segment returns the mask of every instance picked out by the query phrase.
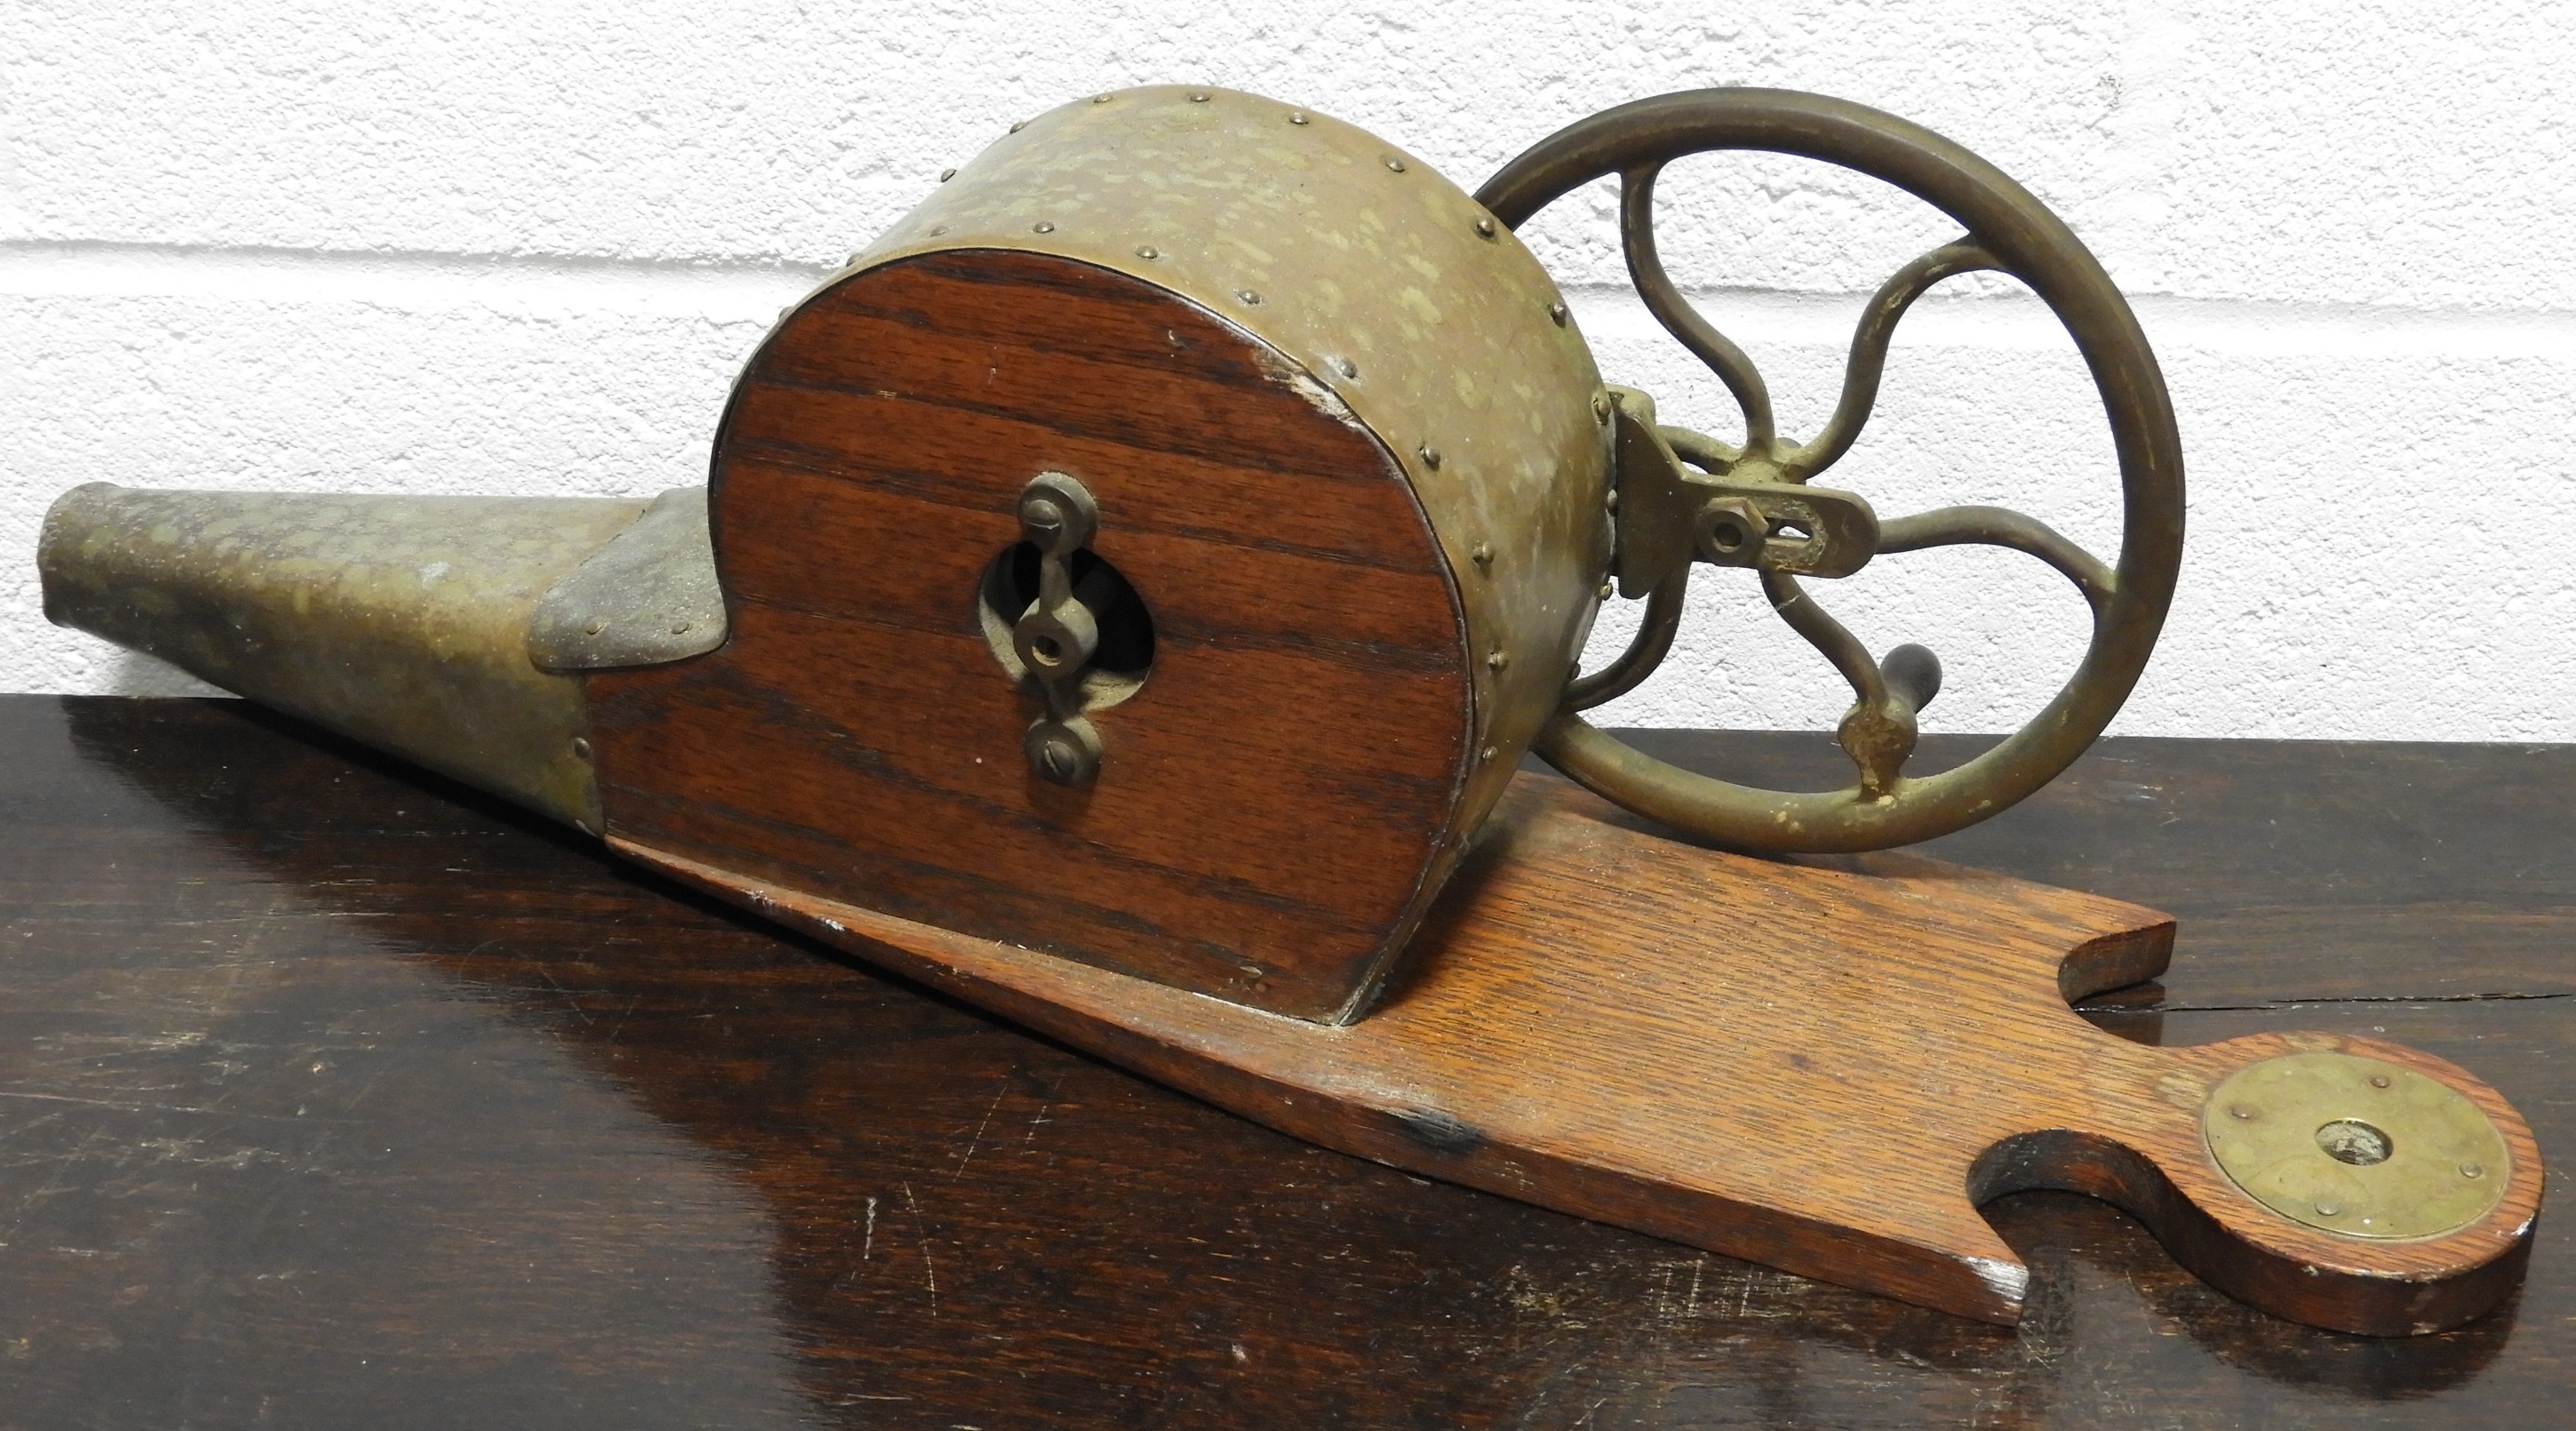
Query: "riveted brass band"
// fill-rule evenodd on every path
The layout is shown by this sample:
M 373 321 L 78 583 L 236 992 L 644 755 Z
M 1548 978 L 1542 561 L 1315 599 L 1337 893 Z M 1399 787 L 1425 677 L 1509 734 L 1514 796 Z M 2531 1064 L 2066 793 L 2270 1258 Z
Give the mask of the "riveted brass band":
M 1064 256 L 1160 285 L 1276 349 L 1282 381 L 1373 434 L 1403 467 L 1450 566 L 1474 673 L 1469 756 L 1453 826 L 1462 835 L 1492 808 L 1520 755 L 1555 708 L 1594 612 L 1609 553 L 1607 428 L 1592 413 L 1601 378 L 1552 281 L 1525 246 L 1464 192 L 1416 158 L 1347 123 L 1254 95 L 1220 89 L 1165 86 L 1122 91 L 1049 110 L 993 142 L 825 286 L 906 257 L 953 249 L 1006 249 Z
M 2236 1186 L 2264 1207 L 2291 1220 L 2341 1235 L 2382 1240 L 2434 1237 L 2471 1225 L 2500 1203 L 2512 1174 L 2510 1155 L 2501 1133 L 2471 1100 L 2446 1084 L 2396 1064 L 2340 1053 L 2301 1053 L 2263 1060 L 2237 1071 L 2213 1090 L 2202 1112 L 2202 1133 L 2214 1161 Z

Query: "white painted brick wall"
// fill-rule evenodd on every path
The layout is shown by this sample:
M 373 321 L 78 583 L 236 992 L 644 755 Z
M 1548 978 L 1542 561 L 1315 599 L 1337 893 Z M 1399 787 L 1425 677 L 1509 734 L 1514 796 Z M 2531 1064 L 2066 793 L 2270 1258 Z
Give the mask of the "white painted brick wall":
M 2129 733 L 2576 740 L 2576 82 L 2576 7 L 2525 0 L 2192 4 L 1430 0 L 1406 4 L 909 0 L 869 5 L 656 0 L 471 4 L 15 0 L 0 16 L 0 689 L 158 693 L 193 689 L 176 673 L 42 623 L 30 556 L 46 502 L 76 482 L 399 491 L 641 493 L 698 480 L 723 389 L 772 314 L 1017 116 L 1099 89 L 1191 79 L 1259 91 L 1338 114 L 1398 140 L 1468 188 L 1532 140 L 1599 107 L 1667 90 L 1745 82 L 1833 92 L 1917 119 L 1981 151 L 2059 207 L 2133 296 L 2173 383 L 2191 465 L 2193 528 L 2182 588 L 2156 662 L 2115 729 Z M 1878 419 L 1837 476 L 1892 513 L 1968 499 L 2022 505 L 2106 552 L 2117 543 L 2107 442 L 2070 350 L 2028 300 L 1990 290 L 1930 300 L 1906 323 Z M 1809 430 L 1830 405 L 1850 315 L 1886 270 L 1949 233 L 1909 200 L 1806 164 L 1709 159 L 1679 165 L 1665 184 L 1667 261 L 1766 367 L 1789 429 Z M 2018 725 L 2072 667 L 2081 613 L 2054 576 L 2012 555 L 1948 551 L 1886 560 L 1830 595 L 1873 647 L 1919 638 L 1944 653 L 1952 680 L 1927 727 L 1983 731 Z M 1828 725 L 1846 699 L 1821 661 L 1782 633 L 1738 574 L 1703 574 L 1693 626 L 1659 678 L 1605 715 L 1647 724 Z M 1613 377 L 1655 390 L 1672 419 L 1725 432 L 1724 396 L 1625 296 L 1605 194 L 1565 202 L 1530 231 Z

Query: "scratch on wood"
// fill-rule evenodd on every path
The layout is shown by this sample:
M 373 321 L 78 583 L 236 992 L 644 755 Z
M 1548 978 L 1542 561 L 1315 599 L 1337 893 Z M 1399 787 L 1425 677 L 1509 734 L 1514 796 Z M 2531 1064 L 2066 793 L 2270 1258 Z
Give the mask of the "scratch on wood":
M 999 1104 L 1007 1094 L 1010 1080 L 1006 1077 L 998 1089 L 964 1151 L 957 1166 L 952 1172 L 952 1180 L 961 1177 L 965 1167 L 971 1159 Z
M 938 1314 L 935 1266 L 932 1260 L 926 1234 L 926 1230 L 910 1185 L 906 1183 L 901 1186 L 916 1227 L 916 1231 L 925 1265 L 926 1285 L 929 1297 L 930 1315 L 935 1318 Z
M 872 1254 L 874 1224 L 876 1220 L 878 1199 L 870 1195 L 865 1201 L 865 1213 L 862 1260 L 869 1260 Z

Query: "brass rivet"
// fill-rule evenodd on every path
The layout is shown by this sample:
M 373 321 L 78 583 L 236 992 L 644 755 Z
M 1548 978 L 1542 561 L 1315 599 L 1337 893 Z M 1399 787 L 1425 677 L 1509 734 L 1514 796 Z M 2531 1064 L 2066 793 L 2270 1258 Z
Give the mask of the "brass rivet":
M 1596 394 L 1591 406 L 1597 422 L 1606 423 L 1610 421 L 1611 403 L 1607 394 Z
M 1015 133 L 1019 132 L 1027 126 L 1028 121 L 1019 121 L 1013 123 L 1010 127 L 1010 132 Z
M 1257 306 L 1263 302 L 1262 296 L 1256 291 L 1248 289 L 1237 290 L 1235 297 L 1247 306 Z
M 1605 509 L 1615 513 L 1619 506 L 1619 493 L 1615 490 L 1611 490 L 1605 494 Z
M 1418 450 L 1418 455 L 1427 468 L 1438 470 L 1442 463 L 1442 456 L 1438 449 L 1425 443 Z
M 1488 654 L 1486 661 L 1489 670 L 1499 672 L 1505 670 L 1509 664 L 1508 653 L 1498 650 Z
M 1492 560 L 1493 553 L 1489 544 L 1479 541 L 1472 549 L 1470 555 L 1473 562 L 1480 567 L 1489 566 Z
M 1288 118 L 1288 122 L 1294 125 L 1305 125 L 1310 122 L 1307 114 L 1302 111 L 1293 111 Z
M 2369 1085 L 2376 1089 L 2385 1089 L 2390 1087 L 2390 1079 L 2384 1075 L 2373 1075 L 2368 1079 Z
M 1211 97 L 1209 93 L 1202 91 L 1192 93 L 1189 97 L 1192 103 L 1204 103 L 1209 101 Z
M 1040 220 L 1033 225 L 1033 231 L 1040 234 L 1052 233 L 1055 229 L 1053 222 Z
M 596 619 L 585 625 L 585 634 L 593 636 L 599 635 L 605 629 L 606 623 L 604 619 Z
M 1479 754 L 1480 761 L 1489 762 L 1497 757 L 1498 751 L 1496 747 L 1488 745 L 1482 748 Z
M 1347 357 L 1342 357 L 1334 360 L 1334 365 L 1343 377 L 1347 379 L 1356 378 L 1359 370 L 1355 362 Z
M 1480 217 L 1474 221 L 1474 230 L 1481 237 L 1492 240 L 1497 234 L 1497 229 L 1493 220 L 1488 217 Z
M 2240 1121 L 2251 1120 L 2256 1116 L 2255 1110 L 2243 1104 L 2233 1104 L 2229 1109 L 2230 1116 Z
M 844 262 L 844 267 L 855 267 L 861 260 L 864 254 L 854 253 L 847 256 Z
M 1549 315 L 1556 326 L 1562 327 L 1566 326 L 1569 316 L 1569 311 L 1565 304 L 1559 302 L 1550 304 L 1548 311 Z
M 670 633 L 674 635 L 685 635 L 692 627 L 693 623 L 684 620 L 671 624 Z
M 1158 249 L 1151 245 L 1141 245 L 1136 248 L 1135 252 L 1138 257 L 1149 260 L 1155 260 L 1161 256 Z
M 2315 1205 L 2315 1209 L 2318 1215 L 2326 1217 L 2334 1217 L 2341 1213 L 2342 1209 L 2340 1205 L 2330 1200 L 2320 1200 Z
M 1095 104 L 1105 104 L 1111 102 L 1112 95 L 1106 94 L 1101 94 L 1094 97 L 1092 101 Z
M 571 740 L 571 749 L 577 759 L 587 761 L 592 758 L 592 748 L 590 743 L 586 738 L 577 736 Z
M 2460 1163 L 2459 1170 L 2461 1176 L 2468 1179 L 2474 1179 L 2481 1178 L 2485 1171 L 2482 1165 L 2473 1161 Z
M 943 169 L 938 176 L 939 182 L 946 182 L 953 178 L 958 171 L 954 167 Z
M 946 234 L 949 230 L 949 226 L 943 224 L 934 226 L 929 231 L 931 236 L 940 236 Z
M 1389 155 L 1384 161 L 1387 168 L 1392 172 L 1401 173 L 1405 172 L 1407 167 L 1403 160 Z
M 1598 589 L 1599 598 L 1606 601 L 1614 596 L 1614 586 L 1612 582 L 1604 581 Z

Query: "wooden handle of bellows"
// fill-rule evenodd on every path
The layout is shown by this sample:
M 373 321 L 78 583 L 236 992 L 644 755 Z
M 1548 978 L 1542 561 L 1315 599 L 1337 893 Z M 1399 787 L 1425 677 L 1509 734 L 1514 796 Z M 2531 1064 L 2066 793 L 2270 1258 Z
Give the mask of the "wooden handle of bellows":
M 2141 1217 L 2182 1264 L 2223 1290 L 2267 1311 L 2346 1331 L 2396 1336 L 2444 1330 L 2483 1314 L 2520 1274 L 2542 1194 L 2542 1164 L 2528 1126 L 2498 1092 L 2452 1064 L 2415 1050 L 2373 1039 L 2271 1033 L 2185 1049 L 2106 1048 L 2086 1090 L 2098 1127 L 2017 1139 L 1981 1163 L 1980 1199 L 2017 1187 L 2059 1186 L 2105 1198 Z

